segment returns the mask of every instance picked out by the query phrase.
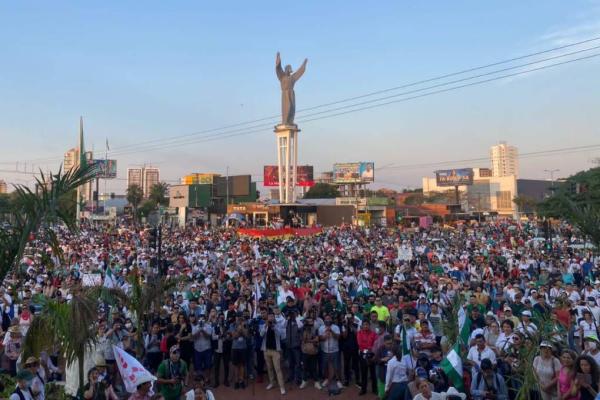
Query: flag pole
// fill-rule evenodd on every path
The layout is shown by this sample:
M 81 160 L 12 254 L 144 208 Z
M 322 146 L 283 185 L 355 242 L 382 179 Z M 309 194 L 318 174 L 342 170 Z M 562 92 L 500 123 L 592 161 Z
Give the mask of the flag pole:
M 108 173 L 108 169 L 107 154 L 109 150 L 109 145 L 108 138 L 106 138 L 105 155 L 105 164 L 104 164 L 106 171 L 105 169 L 104 180 L 104 188 L 103 207 L 103 215 L 107 216 L 106 203 L 107 189 L 106 182 Z
M 79 133 L 78 146 L 79 152 L 78 150 L 79 159 L 77 163 L 78 168 L 82 168 L 82 164 L 81 160 L 86 156 L 80 152 L 84 151 L 83 150 L 83 119 L 80 115 L 80 126 Z M 76 211 L 76 224 L 79 228 L 80 224 L 81 204 L 81 190 L 80 185 L 77 186 Z

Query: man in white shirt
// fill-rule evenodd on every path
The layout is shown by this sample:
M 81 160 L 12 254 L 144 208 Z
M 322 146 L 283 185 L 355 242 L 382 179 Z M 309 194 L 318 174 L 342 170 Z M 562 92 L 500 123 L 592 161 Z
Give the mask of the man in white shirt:
M 332 322 L 332 318 L 331 314 L 326 314 L 325 317 L 324 325 L 318 329 L 318 333 L 321 344 L 321 350 L 323 354 L 323 365 L 325 373 L 325 379 L 322 384 L 323 387 L 327 387 L 329 380 L 327 373 L 330 369 L 330 364 L 334 372 L 335 377 L 337 380 L 337 384 L 340 389 L 342 388 L 341 379 L 341 369 L 339 355 L 339 342 L 340 328 Z
M 481 361 L 484 359 L 489 359 L 494 366 L 496 363 L 496 357 L 494 351 L 486 345 L 484 334 L 480 334 L 475 337 L 475 345 L 471 347 L 468 353 L 467 358 L 467 364 L 469 364 L 473 367 L 472 370 L 472 375 L 475 376 L 478 371 L 480 367 Z
M 196 316 L 192 316 L 190 320 L 192 328 L 192 337 L 194 341 L 194 369 L 197 376 L 200 372 L 206 377 L 210 377 L 210 370 L 212 367 L 212 344 L 213 326 L 210 322 L 206 321 L 202 317 L 198 323 L 196 323 Z
M 406 364 L 402 362 L 402 351 L 398 348 L 396 348 L 394 357 L 391 358 L 387 363 L 385 382 L 385 398 L 404 398 L 409 379 Z M 393 393 L 399 395 L 390 396 L 393 390 Z

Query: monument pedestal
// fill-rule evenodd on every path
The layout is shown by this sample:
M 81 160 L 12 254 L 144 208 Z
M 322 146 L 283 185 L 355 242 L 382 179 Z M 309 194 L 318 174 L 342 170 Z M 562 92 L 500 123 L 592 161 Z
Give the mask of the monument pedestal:
M 298 139 L 298 134 L 300 131 L 296 125 L 290 125 L 280 124 L 275 127 L 274 131 L 276 135 L 277 142 L 278 162 L 279 184 L 279 201 L 283 204 L 291 204 L 296 202 L 296 195 L 295 188 L 297 180 Z

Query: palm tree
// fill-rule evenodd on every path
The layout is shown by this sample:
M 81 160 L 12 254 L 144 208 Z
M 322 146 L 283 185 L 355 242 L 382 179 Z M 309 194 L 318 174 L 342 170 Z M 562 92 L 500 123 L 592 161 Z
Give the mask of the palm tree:
M 157 310 L 164 295 L 170 292 L 176 286 L 177 280 L 169 280 L 157 275 L 148 275 L 145 282 L 143 282 L 136 266 L 128 276 L 128 280 L 131 285 L 131 291 L 127 297 L 125 303 L 129 309 L 135 311 L 138 337 L 136 352 L 139 359 L 143 356 L 143 339 L 142 334 L 144 326 L 150 322 L 151 314 Z
M 51 246 L 53 252 L 57 257 L 62 257 L 62 251 L 59 245 L 58 238 L 54 229 L 56 225 L 62 224 L 72 231 L 77 231 L 77 218 L 75 210 L 75 200 L 71 195 L 79 187 L 93 179 L 95 174 L 93 165 L 74 168 L 67 172 L 63 172 L 61 167 L 56 174 L 40 172 L 40 176 L 36 178 L 36 188 L 34 192 L 28 187 L 21 185 L 16 186 L 10 206 L 11 210 L 12 221 L 8 228 L 0 230 L 0 282 L 8 273 L 22 258 L 24 250 L 28 242 L 32 239 L 33 235 L 37 235 L 36 239 L 43 241 Z
M 168 195 L 169 187 L 166 182 L 159 182 L 151 187 L 149 197 L 150 201 L 151 200 L 157 205 L 163 205 L 163 206 L 168 204 Z
M 41 351 L 51 349 L 54 345 L 58 345 L 68 364 L 78 361 L 79 387 L 83 387 L 84 377 L 84 358 L 86 353 L 92 349 L 97 339 L 94 323 L 97 318 L 97 300 L 82 291 L 74 293 L 69 303 L 62 303 L 55 300 L 50 300 L 45 303 L 42 311 L 38 317 L 34 318 L 25 338 L 23 359 L 31 355 L 39 355 Z
M 34 318 L 25 338 L 23 358 L 39 355 L 41 351 L 51 349 L 57 345 L 65 357 L 67 364 L 77 361 L 78 365 L 79 387 L 83 387 L 84 375 L 84 364 L 85 354 L 93 348 L 97 340 L 97 332 L 94 327 L 98 316 L 97 312 L 99 301 L 103 301 L 106 304 L 115 304 L 119 301 L 124 302 L 128 301 L 127 295 L 120 289 L 110 289 L 103 286 L 97 286 L 86 288 L 78 288 L 73 294 L 73 298 L 67 303 L 63 303 L 56 300 L 46 300 L 38 317 Z
M 138 208 L 140 204 L 143 199 L 143 192 L 140 186 L 136 185 L 132 185 L 127 188 L 126 195 L 127 200 L 129 204 L 133 207 L 134 221 L 137 219 L 137 214 Z

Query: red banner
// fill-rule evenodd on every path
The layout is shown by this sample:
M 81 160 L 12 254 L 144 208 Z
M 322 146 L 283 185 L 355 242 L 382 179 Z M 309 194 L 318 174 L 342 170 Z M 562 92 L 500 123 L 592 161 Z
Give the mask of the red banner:
M 303 166 L 297 166 L 297 179 L 296 186 L 301 187 L 311 187 L 315 185 L 314 179 L 313 166 L 305 165 Z M 264 173 L 263 186 L 270 187 L 279 186 L 279 173 L 278 166 L 274 165 L 268 165 L 264 167 Z
M 272 238 L 288 236 L 311 236 L 322 233 L 322 228 L 292 228 L 270 229 L 246 229 L 242 228 L 238 229 L 238 233 L 242 235 L 254 237 L 261 237 Z

